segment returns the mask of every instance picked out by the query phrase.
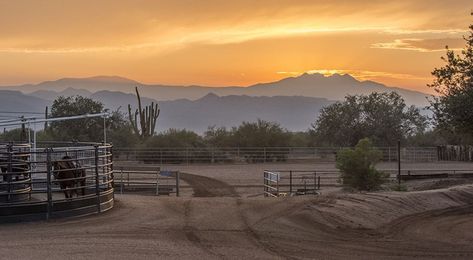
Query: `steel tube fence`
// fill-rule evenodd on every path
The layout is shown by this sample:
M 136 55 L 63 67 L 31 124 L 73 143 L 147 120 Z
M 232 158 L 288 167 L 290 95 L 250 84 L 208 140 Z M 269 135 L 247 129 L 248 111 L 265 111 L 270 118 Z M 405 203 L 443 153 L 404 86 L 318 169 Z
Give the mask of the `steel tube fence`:
M 145 149 L 123 148 L 114 149 L 114 159 L 117 161 L 136 161 L 153 164 L 182 164 L 205 163 L 209 164 L 216 163 L 263 163 L 286 162 L 332 162 L 336 160 L 337 153 L 344 148 L 338 147 L 253 147 L 202 148 L 149 148 Z M 401 160 L 405 162 L 433 162 L 438 161 L 438 147 L 403 147 L 401 150 Z M 396 147 L 378 147 L 383 155 L 382 160 L 388 162 L 393 162 L 398 161 Z
M 58 144 L 53 147 L 45 145 L 41 148 L 34 149 L 28 144 L 10 144 L 0 144 L 0 222 L 18 219 L 46 219 L 54 217 L 69 216 L 96 213 L 110 209 L 113 205 L 113 169 L 112 146 L 108 144 L 91 143 L 78 145 L 78 143 Z M 63 169 L 58 165 L 69 165 Z
M 147 192 L 145 191 L 153 192 L 156 196 L 163 195 L 169 195 L 174 192 L 179 197 L 179 180 L 180 176 L 178 171 L 163 171 L 158 167 L 152 170 L 128 170 L 121 167 L 118 171 L 120 175 L 119 181 L 114 182 L 120 187 L 120 194 L 127 192 L 137 191 L 140 192 Z M 123 175 L 127 175 L 127 179 L 124 179 Z

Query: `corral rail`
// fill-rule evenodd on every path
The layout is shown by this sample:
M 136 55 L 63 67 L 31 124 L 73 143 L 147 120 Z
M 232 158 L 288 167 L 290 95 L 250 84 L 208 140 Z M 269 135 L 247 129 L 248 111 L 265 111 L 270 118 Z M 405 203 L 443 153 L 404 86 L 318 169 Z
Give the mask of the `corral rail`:
M 0 145 L 0 165 L 2 169 L 0 181 L 0 222 L 43 219 L 90 214 L 105 211 L 113 207 L 113 174 L 112 145 L 100 143 L 42 143 L 40 148 L 34 149 L 28 144 L 19 144 L 9 143 Z M 69 168 L 58 168 L 59 162 L 69 166 Z M 71 194 L 72 198 L 66 198 L 65 194 Z M 74 174 L 78 172 L 82 173 L 80 175 Z

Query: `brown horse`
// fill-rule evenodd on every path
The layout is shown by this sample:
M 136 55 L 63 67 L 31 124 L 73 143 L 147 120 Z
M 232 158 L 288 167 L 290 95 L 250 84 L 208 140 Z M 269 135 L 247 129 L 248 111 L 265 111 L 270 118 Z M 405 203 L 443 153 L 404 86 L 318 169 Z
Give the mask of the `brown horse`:
M 53 162 L 53 174 L 55 179 L 58 180 L 60 187 L 63 191 L 66 198 L 72 198 L 74 192 L 78 197 L 79 195 L 75 186 L 79 185 L 82 195 L 85 195 L 86 173 L 85 169 L 81 169 L 80 163 L 73 163 L 72 158 L 66 155 L 61 160 Z M 68 190 L 66 189 L 71 188 Z

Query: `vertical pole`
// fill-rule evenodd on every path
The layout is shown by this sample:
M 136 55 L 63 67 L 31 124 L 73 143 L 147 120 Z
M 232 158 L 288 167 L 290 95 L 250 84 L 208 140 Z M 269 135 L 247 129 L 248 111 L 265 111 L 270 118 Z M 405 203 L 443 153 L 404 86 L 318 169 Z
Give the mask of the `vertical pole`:
M 398 159 L 397 157 L 398 161 L 398 172 L 397 177 L 399 186 L 401 183 L 401 142 L 402 141 L 398 140 L 397 145 Z
M 265 170 L 263 173 L 263 185 L 264 183 L 263 187 L 264 193 L 264 197 L 267 197 L 267 190 L 266 183 L 267 185 L 266 176 L 267 175 Z
M 47 148 L 46 150 L 47 156 L 47 173 L 46 171 L 47 177 L 46 185 L 47 189 L 47 213 L 46 218 L 49 219 L 51 215 L 52 209 L 52 194 L 51 179 L 52 171 L 51 152 L 51 148 Z
M 99 180 L 99 148 L 96 144 L 95 149 L 95 180 L 97 205 L 97 209 L 100 214 L 101 211 L 100 199 Z
M 214 149 L 212 146 L 211 151 L 211 163 L 213 164 L 215 160 L 214 155 Z
M 180 191 L 180 174 L 178 170 L 176 173 L 176 196 L 179 197 L 180 193 L 179 195 Z
M 314 195 L 316 194 L 317 186 L 317 174 L 315 170 L 314 173 L 313 179 L 314 183 L 313 186 L 314 184 L 313 188 L 314 186 Z
M 12 191 L 11 186 L 11 182 L 13 177 L 12 172 L 13 168 L 12 163 L 13 165 L 13 149 L 12 144 L 9 144 L 8 147 L 8 168 L 7 173 L 8 189 L 7 201 L 10 201 L 11 197 L 11 193 Z
M 317 179 L 318 179 L 317 187 L 319 191 L 320 189 L 320 182 L 321 176 L 319 175 Z
M 279 180 L 280 178 L 279 173 L 277 173 L 276 178 L 277 192 L 277 196 L 279 196 Z
M 120 187 L 121 185 L 120 190 L 120 194 L 123 194 L 123 167 L 121 167 L 120 172 L 120 182 L 121 184 Z
M 107 117 L 103 116 L 103 127 L 104 141 L 103 140 L 104 144 L 107 143 L 107 139 L 106 128 L 106 118 Z
M 267 159 L 266 152 L 266 147 L 264 147 L 263 150 L 264 163 L 266 163 L 266 157 Z
M 158 167 L 158 170 L 156 172 L 156 196 L 159 196 L 159 173 L 160 171 Z
M 291 169 L 289 172 L 290 177 L 289 175 L 290 179 L 290 188 L 289 193 L 292 194 L 293 190 L 293 173 Z
M 186 162 L 188 166 L 189 164 L 189 150 L 190 149 L 186 148 Z

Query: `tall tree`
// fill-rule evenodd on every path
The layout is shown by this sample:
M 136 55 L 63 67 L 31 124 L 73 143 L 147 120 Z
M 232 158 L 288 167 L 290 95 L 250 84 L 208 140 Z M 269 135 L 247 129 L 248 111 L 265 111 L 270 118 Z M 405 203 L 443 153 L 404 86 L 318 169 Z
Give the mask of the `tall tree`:
M 473 24 L 469 26 L 469 34 L 464 37 L 466 45 L 459 55 L 446 46 L 446 56 L 441 59 L 446 63 L 443 67 L 435 68 L 432 74 L 435 77 L 433 83 L 428 85 L 439 95 L 430 99 L 431 107 L 434 113 L 434 118 L 437 126 L 440 130 L 447 131 L 451 134 L 465 137 L 456 141 L 463 142 L 472 142 L 473 138 Z
M 355 146 L 359 140 L 368 137 L 377 145 L 384 146 L 389 146 L 394 145 L 398 139 L 405 138 L 424 131 L 427 125 L 426 118 L 420 114 L 419 109 L 413 106 L 407 106 L 401 96 L 395 92 L 387 93 L 377 93 L 375 92 L 369 95 L 356 95 L 352 96 L 348 95 L 343 102 L 337 102 L 322 109 L 318 119 L 312 126 L 312 132 L 315 137 L 315 145 Z
M 70 140 L 87 141 L 103 141 L 103 118 L 84 118 L 82 119 L 78 119 L 52 122 L 46 130 L 55 140 L 72 141 Z M 80 96 L 68 97 L 59 96 L 52 104 L 50 118 L 73 116 L 79 115 L 100 113 L 105 111 L 102 103 L 89 98 Z M 123 117 L 118 111 L 112 113 L 106 120 L 107 131 L 116 131 L 123 128 L 129 127 Z

